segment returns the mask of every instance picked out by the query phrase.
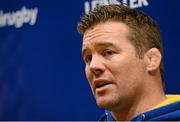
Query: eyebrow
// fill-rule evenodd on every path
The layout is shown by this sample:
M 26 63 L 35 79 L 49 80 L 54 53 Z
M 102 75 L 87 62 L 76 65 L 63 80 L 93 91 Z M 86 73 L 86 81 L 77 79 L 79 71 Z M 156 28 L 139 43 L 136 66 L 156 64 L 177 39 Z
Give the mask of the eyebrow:
M 109 42 L 98 42 L 100 43 L 96 43 L 95 46 L 100 47 L 106 47 L 113 46 L 113 43 Z
M 95 47 L 110 47 L 115 46 L 113 43 L 109 42 L 97 42 L 99 43 L 95 43 Z M 82 54 L 81 52 L 82 56 L 84 56 L 84 53 L 89 49 L 83 46 L 82 50 Z

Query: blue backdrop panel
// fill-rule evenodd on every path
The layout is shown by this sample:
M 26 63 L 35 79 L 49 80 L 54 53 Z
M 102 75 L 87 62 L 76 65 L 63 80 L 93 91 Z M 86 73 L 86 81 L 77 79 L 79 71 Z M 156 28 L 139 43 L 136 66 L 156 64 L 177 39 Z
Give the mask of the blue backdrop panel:
M 98 120 L 99 116 L 105 111 L 97 107 L 84 73 L 84 64 L 81 55 L 81 49 L 82 37 L 76 30 L 76 24 L 82 14 L 92 9 L 96 6 L 102 4 L 108 4 L 114 2 L 118 4 L 124 3 L 131 7 L 140 9 L 156 20 L 161 29 L 163 37 L 165 70 L 166 88 L 166 93 L 180 93 L 180 79 L 178 71 L 180 67 L 180 40 L 179 42 L 180 36 L 180 14 L 178 10 L 180 1 L 176 0 L 177 1 L 152 0 L 102 0 L 61 1 L 57 0 L 52 1 L 46 0 L 29 1 L 25 0 L 1 0 L 0 3 L 0 120 Z

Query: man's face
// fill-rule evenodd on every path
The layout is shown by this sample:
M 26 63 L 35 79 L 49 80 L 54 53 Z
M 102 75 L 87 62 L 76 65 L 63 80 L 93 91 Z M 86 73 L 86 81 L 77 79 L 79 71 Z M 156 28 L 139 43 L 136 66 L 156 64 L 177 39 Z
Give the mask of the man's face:
M 145 69 L 145 63 L 143 59 L 139 59 L 136 55 L 135 47 L 133 46 L 128 38 L 129 31 L 127 26 L 125 24 L 118 22 L 108 22 L 104 23 L 101 23 L 90 29 L 85 32 L 83 39 L 82 55 L 86 65 L 85 69 L 86 75 L 97 103 L 100 107 L 112 110 L 120 109 L 117 106 L 125 104 L 129 104 L 142 92 Z

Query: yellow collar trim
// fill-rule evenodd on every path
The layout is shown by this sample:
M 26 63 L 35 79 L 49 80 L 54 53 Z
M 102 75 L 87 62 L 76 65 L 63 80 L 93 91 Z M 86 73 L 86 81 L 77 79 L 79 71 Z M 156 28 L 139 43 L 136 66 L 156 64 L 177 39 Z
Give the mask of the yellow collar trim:
M 162 102 L 156 106 L 151 109 L 152 110 L 160 107 L 165 106 L 172 103 L 180 101 L 180 95 L 166 95 L 166 100 Z

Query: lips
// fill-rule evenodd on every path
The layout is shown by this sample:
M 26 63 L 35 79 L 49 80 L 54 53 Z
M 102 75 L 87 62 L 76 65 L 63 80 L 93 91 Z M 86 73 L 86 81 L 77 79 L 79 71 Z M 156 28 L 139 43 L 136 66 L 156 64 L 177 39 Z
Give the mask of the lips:
M 107 85 L 111 84 L 111 82 L 107 80 L 103 79 L 96 79 L 98 80 L 94 80 L 94 85 L 96 89 L 101 88 Z

